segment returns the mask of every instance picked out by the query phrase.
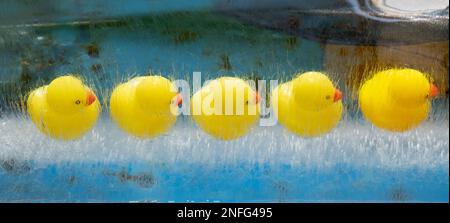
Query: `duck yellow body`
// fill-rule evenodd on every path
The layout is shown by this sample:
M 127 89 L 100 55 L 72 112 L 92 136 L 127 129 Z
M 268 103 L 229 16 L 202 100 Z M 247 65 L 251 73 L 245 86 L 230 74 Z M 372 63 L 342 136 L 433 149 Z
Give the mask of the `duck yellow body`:
M 271 102 L 278 120 L 284 127 L 300 136 L 309 137 L 317 136 L 328 132 L 336 126 L 341 117 L 342 111 L 341 92 L 335 88 L 327 76 L 318 72 L 308 72 L 298 76 L 291 81 L 280 85 L 272 92 Z
M 64 140 L 72 140 L 80 137 L 94 126 L 100 112 L 101 108 L 99 103 L 91 89 L 83 84 L 81 80 L 70 75 L 55 78 L 49 85 L 37 88 L 30 93 L 27 100 L 27 109 L 33 123 L 45 134 L 51 137 Z
M 168 131 L 174 124 L 177 118 L 177 108 L 181 106 L 182 100 L 181 95 L 177 93 L 175 85 L 169 80 L 161 76 L 144 76 L 134 78 L 125 83 L 118 85 L 113 91 L 110 100 L 110 106 L 111 116 L 121 129 L 130 134 L 139 138 L 150 138 L 155 137 Z
M 193 95 L 191 101 L 191 113 L 194 120 L 199 127 L 207 133 L 219 139 L 226 140 L 232 140 L 246 135 L 259 119 L 259 110 L 258 106 L 259 100 L 259 94 L 245 81 L 241 79 L 232 77 L 222 77 L 210 82 Z
M 430 99 L 438 94 L 438 88 L 430 83 L 425 74 L 413 69 L 390 69 L 376 73 L 371 79 L 365 82 L 360 89 L 359 94 L 359 105 L 365 117 L 376 126 L 387 130 L 399 132 L 409 130 L 417 126 L 427 118 L 431 106 Z

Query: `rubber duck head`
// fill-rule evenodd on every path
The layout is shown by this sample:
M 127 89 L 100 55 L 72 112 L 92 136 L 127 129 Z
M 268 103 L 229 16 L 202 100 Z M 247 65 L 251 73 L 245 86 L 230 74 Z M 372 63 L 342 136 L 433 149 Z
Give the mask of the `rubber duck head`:
M 67 76 L 62 76 L 55 79 L 48 85 L 47 89 L 47 93 L 46 97 L 49 107 L 55 111 L 62 113 L 69 114 L 79 112 L 86 108 L 88 106 L 95 102 L 96 98 L 95 94 L 88 87 L 83 84 L 81 80 L 71 75 L 65 75 Z
M 221 114 L 225 114 L 229 113 L 235 115 L 257 115 L 255 113 L 258 109 L 258 104 L 261 100 L 260 94 L 244 80 L 232 77 L 224 77 L 218 80 L 221 85 L 214 89 L 221 89 L 222 103 L 222 110 Z M 229 112 L 225 110 L 230 109 Z M 232 107 L 232 113 L 231 110 Z
M 293 80 L 292 81 L 292 88 L 295 102 L 303 109 L 310 110 L 320 110 L 325 108 L 342 99 L 342 93 L 336 88 L 334 86 L 330 79 L 325 75 L 319 72 L 308 72 L 300 75 Z
M 431 99 L 435 97 L 439 94 L 439 90 L 434 84 L 430 83 L 427 77 L 422 73 L 416 70 L 412 69 L 392 69 L 388 70 L 390 79 L 389 84 L 389 94 L 394 101 L 406 107 L 412 107 L 421 105 Z
M 138 84 L 136 88 L 135 95 L 136 101 L 141 108 L 145 111 L 151 114 L 156 114 L 154 113 L 163 114 L 168 114 L 174 111 L 178 108 L 182 106 L 183 99 L 180 93 L 177 93 L 177 90 L 174 84 L 169 80 L 161 76 L 147 76 Z

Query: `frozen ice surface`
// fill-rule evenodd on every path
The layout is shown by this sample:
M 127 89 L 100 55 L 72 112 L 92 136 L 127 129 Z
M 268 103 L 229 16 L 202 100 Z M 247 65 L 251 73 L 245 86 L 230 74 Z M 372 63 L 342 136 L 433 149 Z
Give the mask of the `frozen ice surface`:
M 139 140 L 124 133 L 104 114 L 93 130 L 77 141 L 65 142 L 49 138 L 38 132 L 29 119 L 19 115 L 4 115 L 0 120 L 0 201 L 55 202 L 128 202 L 132 201 L 149 202 L 294 202 L 352 201 L 397 202 L 416 201 L 448 202 L 449 128 L 447 120 L 431 119 L 415 130 L 404 133 L 391 133 L 373 127 L 365 121 L 344 120 L 328 135 L 311 139 L 300 138 L 284 130 L 281 126 L 267 127 L 256 127 L 248 136 L 229 142 L 217 140 L 205 134 L 187 117 L 181 117 L 173 129 L 165 135 L 151 140 Z
M 449 165 L 449 128 L 448 121 L 427 121 L 414 130 L 403 133 L 393 133 L 378 129 L 364 121 L 349 121 L 343 122 L 329 134 L 315 138 L 304 138 L 298 137 L 288 132 L 279 125 L 271 127 L 255 127 L 249 135 L 234 141 L 223 141 L 215 139 L 205 134 L 188 117 L 181 117 L 178 122 L 170 132 L 157 138 L 146 140 L 137 139 L 122 132 L 105 114 L 97 123 L 94 129 L 79 140 L 66 142 L 49 138 L 39 132 L 28 118 L 17 116 L 3 117 L 0 121 L 0 143 L 1 147 L 0 158 L 5 159 L 32 160 L 37 163 L 82 162 L 125 162 L 140 161 L 172 163 L 180 162 L 209 164 L 234 163 L 280 163 L 292 165 L 311 166 L 323 168 L 331 167 L 339 163 L 343 163 L 368 167 L 407 168 L 411 167 L 430 168 Z

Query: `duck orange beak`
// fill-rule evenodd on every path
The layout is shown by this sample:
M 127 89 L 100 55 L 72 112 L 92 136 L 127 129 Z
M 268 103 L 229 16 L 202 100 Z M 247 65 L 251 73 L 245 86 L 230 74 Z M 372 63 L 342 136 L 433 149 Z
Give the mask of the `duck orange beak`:
M 432 84 L 431 83 L 430 89 L 430 93 L 429 91 L 430 98 L 433 98 L 439 95 L 439 90 L 436 85 Z
M 95 102 L 96 98 L 92 91 L 88 91 L 87 97 L 86 100 L 86 106 L 88 106 Z
M 261 97 L 259 93 L 260 92 L 257 92 L 255 97 L 255 101 L 257 105 L 261 100 Z
M 336 102 L 342 99 L 342 92 L 340 90 L 336 89 L 335 90 L 334 97 L 333 101 Z
M 183 99 L 181 95 L 182 94 L 177 94 L 176 103 L 176 104 L 180 109 L 182 107 Z

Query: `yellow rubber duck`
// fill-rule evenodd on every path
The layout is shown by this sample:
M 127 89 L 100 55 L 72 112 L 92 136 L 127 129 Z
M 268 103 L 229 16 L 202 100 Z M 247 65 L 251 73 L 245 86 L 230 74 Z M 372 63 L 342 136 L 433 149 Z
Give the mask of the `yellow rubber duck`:
M 247 82 L 241 79 L 233 77 L 221 77 L 221 78 L 213 80 L 204 86 L 192 96 L 191 103 L 191 113 L 193 118 L 197 125 L 207 133 L 221 140 L 232 140 L 246 135 L 259 119 L 259 111 L 258 104 L 260 100 L 259 95 Z
M 91 89 L 83 84 L 81 80 L 71 75 L 66 75 L 54 79 L 49 85 L 40 87 L 32 91 L 29 95 L 27 101 L 27 109 L 33 123 L 45 134 L 51 137 L 64 140 L 72 140 L 80 137 L 94 126 L 101 110 L 101 107 L 95 95 Z
M 342 110 L 342 101 L 341 103 L 342 94 L 339 90 L 335 88 L 333 84 L 327 76 L 319 72 L 307 72 L 298 76 L 291 81 L 280 85 L 272 92 L 271 102 L 280 124 L 292 132 L 304 137 L 314 137 L 328 132 L 335 127 L 341 118 Z
M 182 105 L 182 97 L 176 90 L 176 86 L 169 80 L 161 76 L 144 76 L 134 78 L 125 83 L 118 85 L 113 91 L 110 100 L 110 106 L 111 116 L 121 129 L 130 134 L 139 138 L 153 138 L 168 131 L 173 126 L 177 118 L 176 110 Z
M 389 69 L 377 73 L 370 79 L 365 82 L 360 89 L 359 94 L 359 105 L 365 117 L 377 127 L 392 131 L 400 132 L 412 129 L 418 125 L 427 118 L 431 106 L 430 99 L 438 95 L 438 89 L 435 85 L 430 83 L 426 75 L 414 69 Z

